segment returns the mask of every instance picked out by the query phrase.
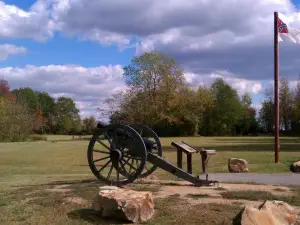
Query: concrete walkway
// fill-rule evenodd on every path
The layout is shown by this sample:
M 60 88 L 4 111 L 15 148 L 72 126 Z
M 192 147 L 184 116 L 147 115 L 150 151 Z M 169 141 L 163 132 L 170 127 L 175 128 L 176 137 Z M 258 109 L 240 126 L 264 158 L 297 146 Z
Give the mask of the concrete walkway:
M 290 173 L 282 173 L 270 174 L 244 173 L 210 173 L 212 174 L 208 174 L 208 179 L 211 180 L 216 180 L 220 182 L 253 182 L 261 184 L 280 185 L 287 185 L 285 186 L 293 185 L 300 186 L 300 174 Z M 205 175 L 200 175 L 201 179 L 205 179 Z

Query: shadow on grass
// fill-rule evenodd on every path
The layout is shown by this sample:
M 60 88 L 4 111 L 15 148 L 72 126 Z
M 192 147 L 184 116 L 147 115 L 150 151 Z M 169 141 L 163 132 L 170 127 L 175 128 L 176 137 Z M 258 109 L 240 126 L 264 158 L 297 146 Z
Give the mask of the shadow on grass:
M 70 219 L 77 220 L 83 220 L 90 223 L 95 224 L 132 224 L 127 222 L 112 219 L 106 218 L 101 217 L 98 213 L 98 212 L 92 209 L 87 208 L 84 208 L 80 209 L 74 210 L 68 213 L 67 214 Z

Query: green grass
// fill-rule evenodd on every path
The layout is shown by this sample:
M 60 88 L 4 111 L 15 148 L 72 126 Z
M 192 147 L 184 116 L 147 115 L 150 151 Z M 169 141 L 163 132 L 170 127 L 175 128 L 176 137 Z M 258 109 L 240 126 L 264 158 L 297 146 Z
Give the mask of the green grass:
M 181 225 L 189 224 L 218 225 L 232 225 L 232 219 L 238 214 L 241 209 L 241 206 L 233 205 L 211 204 L 200 204 L 192 205 L 188 204 L 185 200 L 180 199 L 178 195 L 173 195 L 165 199 L 161 199 L 155 202 L 156 215 L 154 217 L 150 222 L 145 224 L 151 225 L 168 224 L 183 224 Z
M 84 206 L 62 204 L 62 197 L 60 193 L 49 193 L 44 191 L 51 183 L 62 184 L 68 183 L 72 185 L 72 194 L 89 200 L 89 205 L 99 186 L 90 170 L 87 161 L 87 154 L 88 140 L 80 140 L 77 135 L 73 141 L 72 136 L 65 136 L 47 135 L 47 141 L 42 140 L 33 142 L 0 143 L 0 224 L 51 224 L 78 224 L 92 224 L 94 220 L 103 221 L 94 224 L 108 224 L 93 214 L 88 205 Z M 217 154 L 211 157 L 209 164 L 209 172 L 227 172 L 227 160 L 231 157 L 245 158 L 249 164 L 249 171 L 261 173 L 289 172 L 289 165 L 293 162 L 300 159 L 300 138 L 281 137 L 280 164 L 274 164 L 273 138 L 269 137 L 183 137 L 181 138 L 161 138 L 164 158 L 176 165 L 176 149 L 170 145 L 172 141 L 184 141 L 197 148 L 203 147 L 216 150 Z M 188 206 L 183 200 L 175 196 L 165 199 L 157 200 L 155 206 L 158 212 L 149 224 L 180 224 L 184 222 L 190 224 L 229 224 L 232 217 L 239 211 L 239 207 L 216 205 L 212 204 Z M 193 159 L 193 174 L 201 174 L 200 155 L 194 154 Z M 161 179 L 177 180 L 175 176 L 159 169 L 154 172 Z M 149 187 L 145 186 L 133 186 L 137 190 L 147 190 L 157 192 L 159 187 Z M 298 198 L 285 199 L 291 203 L 298 205 Z M 185 206 L 183 212 L 178 214 L 178 208 L 180 204 Z M 237 198 L 243 198 L 243 196 L 230 195 Z M 299 189 L 294 189 L 296 195 Z M 205 196 L 190 196 L 194 197 L 207 197 Z M 31 197 L 37 198 L 30 201 Z M 202 219 L 208 217 L 207 221 Z M 229 194 L 225 191 L 229 199 Z M 266 197 L 261 194 L 261 198 Z
M 72 136 L 53 136 L 47 136 L 48 141 L 5 143 L 0 143 L 0 189 L 11 184 L 18 185 L 36 182 L 44 182 L 54 180 L 93 178 L 89 166 L 88 168 L 86 152 L 87 152 L 88 140 L 76 141 L 72 141 Z M 239 138 L 225 137 L 183 137 L 181 138 L 161 138 L 163 149 L 163 156 L 169 161 L 176 164 L 176 149 L 170 145 L 172 141 L 178 141 L 182 140 L 197 148 L 204 147 L 210 149 L 216 149 L 217 154 L 211 157 L 209 164 L 209 172 L 227 172 L 227 158 L 234 157 L 247 159 L 250 172 L 265 173 L 289 172 L 289 165 L 293 162 L 300 159 L 300 139 L 287 137 L 281 138 L 280 164 L 274 164 L 273 139 L 269 137 L 243 137 Z M 200 155 L 196 154 L 193 157 L 193 173 L 197 174 L 201 174 Z M 172 179 L 176 180 L 176 177 L 159 169 L 155 173 L 160 179 Z M 55 139 L 57 142 L 50 141 Z
M 210 195 L 206 194 L 187 194 L 186 197 L 193 198 L 206 198 L 210 197 Z
M 8 191 L 4 197 L 4 200 L 10 203 L 0 208 L 0 224 L 18 225 L 29 224 L 43 224 L 47 225 L 54 224 L 75 225 L 100 224 L 131 224 L 124 222 L 101 218 L 96 212 L 91 209 L 92 202 L 97 192 L 99 184 L 93 183 L 73 183 L 69 188 L 73 191 L 68 193 L 48 192 L 45 189 L 54 187 L 50 185 L 44 186 L 28 187 L 22 188 L 17 191 Z M 151 220 L 145 224 L 149 225 L 172 224 L 191 224 L 218 225 L 220 224 L 229 225 L 237 213 L 241 210 L 242 206 L 238 206 L 217 204 L 201 204 L 191 205 L 185 200 L 176 195 L 172 195 L 168 197 L 154 200 L 155 213 Z M 85 199 L 88 202 L 80 205 L 65 202 L 64 198 L 74 196 L 74 194 Z

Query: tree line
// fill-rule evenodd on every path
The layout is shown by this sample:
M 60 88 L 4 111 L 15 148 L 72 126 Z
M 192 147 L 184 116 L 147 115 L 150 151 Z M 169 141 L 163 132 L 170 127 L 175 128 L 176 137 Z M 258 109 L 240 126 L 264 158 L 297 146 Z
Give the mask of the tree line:
M 96 125 L 96 119 L 92 116 L 87 118 L 81 119 L 79 112 L 73 100 L 67 97 L 60 97 L 56 100 L 47 93 L 36 91 L 28 87 L 10 90 L 8 82 L 5 80 L 0 80 L 0 141 L 19 141 L 26 140 L 30 135 L 35 133 L 40 134 L 92 134 L 93 130 Z
M 252 107 L 252 100 L 249 93 L 240 95 L 232 86 L 220 78 L 216 78 L 210 86 L 200 86 L 196 88 L 189 85 L 185 82 L 183 71 L 173 57 L 157 52 L 149 52 L 133 58 L 130 64 L 124 67 L 124 77 L 127 87 L 126 91 L 118 91 L 108 98 L 104 102 L 98 109 L 104 117 L 109 117 L 110 123 L 127 124 L 140 123 L 149 126 L 160 136 L 233 136 L 267 134 L 273 135 L 274 129 L 274 107 L 273 90 L 266 90 L 265 97 L 259 111 Z M 26 140 L 31 133 L 46 134 L 91 134 L 96 125 L 96 120 L 94 116 L 87 118 L 81 118 L 73 100 L 67 97 L 60 97 L 56 100 L 47 93 L 36 91 L 28 87 L 10 90 L 7 81 L 3 80 L 0 83 L 0 141 Z M 300 78 L 295 89 L 290 88 L 286 78 L 281 78 L 280 83 L 280 132 L 289 135 L 298 135 L 300 131 Z
M 239 95 L 237 91 L 229 84 L 220 78 L 216 78 L 210 86 L 199 86 L 196 89 L 185 82 L 183 71 L 173 58 L 165 54 L 157 52 L 150 52 L 133 58 L 130 64 L 124 68 L 124 75 L 127 87 L 127 91 L 120 91 L 115 93 L 105 101 L 108 115 L 111 123 L 119 123 L 123 124 L 140 123 L 147 125 L 153 129 L 160 136 L 225 136 L 273 134 L 274 130 L 274 111 L 273 90 L 266 90 L 265 97 L 262 103 L 262 109 L 256 110 L 252 105 L 252 100 L 249 93 Z M 287 78 L 281 78 L 280 83 L 280 131 L 285 134 L 292 135 L 296 135 L 300 133 L 300 79 L 295 89 L 290 89 Z

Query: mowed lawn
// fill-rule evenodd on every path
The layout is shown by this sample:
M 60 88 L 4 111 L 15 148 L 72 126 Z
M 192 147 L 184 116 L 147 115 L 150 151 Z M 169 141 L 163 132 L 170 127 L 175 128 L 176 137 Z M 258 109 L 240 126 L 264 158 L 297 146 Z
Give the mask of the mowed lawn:
M 89 142 L 87 139 L 79 140 L 76 136 L 74 141 L 71 136 L 60 136 L 48 136 L 48 141 L 9 143 L 0 143 L 0 188 L 7 188 L 24 184 L 43 183 L 50 181 L 94 178 L 87 163 L 87 147 Z M 300 138 L 284 137 L 280 139 L 281 146 L 280 151 L 280 164 L 274 164 L 274 139 L 271 137 L 181 137 L 179 138 L 161 138 L 164 158 L 168 160 L 176 165 L 176 149 L 171 144 L 172 141 L 184 141 L 197 148 L 215 149 L 218 153 L 210 158 L 209 165 L 209 172 L 228 172 L 227 164 L 228 158 L 233 157 L 242 158 L 247 160 L 249 164 L 249 172 L 264 173 L 289 172 L 289 167 L 292 162 L 300 159 Z M 193 174 L 201 174 L 200 155 L 196 154 L 193 157 Z M 159 169 L 154 172 L 160 179 L 177 179 L 174 176 Z
M 94 198 L 99 189 L 100 182 L 95 182 L 95 178 L 92 174 L 87 162 L 87 149 L 89 142 L 85 137 L 81 140 L 77 137 L 73 140 L 73 136 L 48 136 L 48 141 L 16 143 L 0 143 L 0 224 L 11 225 L 36 224 L 62 224 L 66 225 L 111 224 L 120 224 L 120 222 L 109 221 L 100 217 L 91 207 Z M 293 162 L 300 159 L 300 140 L 296 138 L 281 138 L 280 164 L 274 164 L 274 150 L 273 137 L 242 137 L 238 138 L 220 137 L 183 137 L 181 138 L 161 138 L 163 149 L 163 157 L 176 165 L 176 149 L 170 145 L 172 141 L 184 141 L 197 148 L 203 147 L 216 150 L 217 154 L 210 159 L 209 166 L 209 172 L 227 172 L 227 160 L 231 157 L 245 158 L 249 163 L 250 172 L 266 173 L 283 172 L 289 172 L 289 165 Z M 177 195 L 155 200 L 155 215 L 148 224 L 202 224 L 207 225 L 232 224 L 232 220 L 241 209 L 242 205 L 202 204 L 192 205 Z M 151 187 L 147 185 L 131 184 L 129 188 L 154 192 L 158 191 L 160 187 Z M 193 170 L 194 174 L 201 174 L 200 155 L 194 154 Z M 161 179 L 176 179 L 176 177 L 158 169 L 154 173 Z M 248 198 L 248 191 L 245 197 L 243 193 L 228 193 L 230 198 Z M 178 205 L 185 205 L 184 209 L 178 214 Z M 298 204 L 298 194 L 293 202 Z M 265 195 L 263 195 L 261 200 L 265 200 Z M 257 194 L 250 192 L 251 196 Z

